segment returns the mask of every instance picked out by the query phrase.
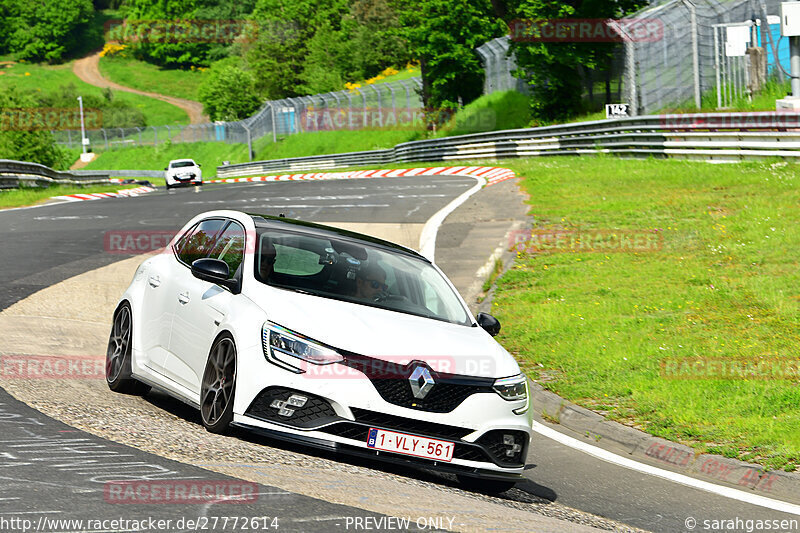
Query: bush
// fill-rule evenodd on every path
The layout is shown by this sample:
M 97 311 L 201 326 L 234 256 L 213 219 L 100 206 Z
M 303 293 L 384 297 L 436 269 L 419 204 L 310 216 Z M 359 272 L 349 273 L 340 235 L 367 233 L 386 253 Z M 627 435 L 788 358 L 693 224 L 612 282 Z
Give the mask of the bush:
M 7 159 L 33 162 L 56 168 L 64 168 L 69 163 L 67 154 L 57 146 L 50 132 L 46 131 L 37 131 L 6 129 L 0 129 L 0 154 Z M 29 96 L 22 94 L 12 88 L 0 94 L 0 109 L 30 108 L 36 106 L 36 102 Z
M 200 100 L 204 106 L 204 110 L 212 120 L 222 120 L 231 121 L 243 119 L 253 114 L 261 106 L 261 100 L 256 94 L 254 77 L 250 73 L 230 64 L 225 64 L 217 68 L 212 67 L 208 77 L 200 87 L 199 92 Z

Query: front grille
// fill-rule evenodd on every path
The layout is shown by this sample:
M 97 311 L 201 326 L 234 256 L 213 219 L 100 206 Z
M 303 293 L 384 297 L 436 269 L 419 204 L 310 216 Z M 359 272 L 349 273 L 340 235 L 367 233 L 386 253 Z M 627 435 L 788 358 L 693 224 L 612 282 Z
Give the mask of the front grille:
M 381 397 L 391 404 L 424 411 L 443 413 L 452 411 L 468 397 L 476 393 L 493 393 L 493 379 L 438 373 L 429 369 L 434 384 L 425 397 L 420 399 L 414 396 L 409 378 L 414 370 L 420 363 L 412 362 L 405 366 L 355 354 L 346 354 L 343 364 L 360 371 L 367 376 Z
M 275 422 L 300 428 L 315 428 L 339 419 L 330 403 L 323 398 L 304 392 L 282 387 L 270 387 L 261 391 L 250 405 L 245 414 L 255 418 L 270 422 Z M 303 407 L 290 407 L 294 413 L 290 416 L 283 416 L 279 414 L 279 409 L 271 406 L 275 400 L 284 402 L 294 394 L 306 397 L 307 401 Z
M 385 414 L 358 408 L 351 408 L 357 422 L 373 427 L 392 430 L 424 436 L 452 440 L 458 440 L 475 431 L 471 429 L 423 421 L 392 415 Z
M 529 436 L 526 432 L 507 430 L 493 430 L 488 432 L 476 441 L 479 444 L 488 451 L 494 461 L 502 466 L 517 466 L 524 465 L 524 461 L 526 457 Z M 506 454 L 511 446 L 504 444 L 503 440 L 505 435 L 512 436 L 515 443 L 520 445 L 520 449 L 511 455 Z

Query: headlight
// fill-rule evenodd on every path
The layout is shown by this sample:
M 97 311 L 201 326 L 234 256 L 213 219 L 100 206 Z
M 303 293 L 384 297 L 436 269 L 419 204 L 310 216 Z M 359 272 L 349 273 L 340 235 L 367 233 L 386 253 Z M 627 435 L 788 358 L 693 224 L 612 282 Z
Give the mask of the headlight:
M 494 383 L 493 388 L 500 396 L 509 401 L 524 400 L 528 398 L 527 387 L 527 377 L 523 374 L 519 374 L 512 377 L 497 379 Z
M 316 365 L 326 365 L 343 361 L 343 357 L 336 351 L 320 344 L 299 334 L 272 323 L 265 323 L 262 328 L 262 343 L 265 357 L 273 363 L 298 373 L 303 372 L 301 360 Z

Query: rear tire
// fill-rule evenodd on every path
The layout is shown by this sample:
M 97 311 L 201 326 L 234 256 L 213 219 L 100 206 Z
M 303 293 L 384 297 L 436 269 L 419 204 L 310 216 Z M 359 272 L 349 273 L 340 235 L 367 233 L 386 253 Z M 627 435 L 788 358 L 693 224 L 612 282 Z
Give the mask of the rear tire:
M 496 495 L 506 492 L 515 486 L 517 482 L 515 481 L 490 480 L 461 475 L 459 474 L 457 478 L 462 488 L 466 490 L 485 494 Z
M 131 377 L 132 331 L 132 315 L 130 305 L 126 302 L 119 307 L 114 315 L 112 330 L 110 334 L 106 357 L 106 380 L 109 387 L 113 392 L 142 395 L 150 391 L 150 386 L 146 385 Z
M 224 433 L 228 429 L 233 417 L 233 409 L 236 375 L 236 350 L 233 339 L 229 334 L 224 334 L 216 340 L 211 349 L 201 385 L 200 407 L 202 422 L 207 431 L 214 433 Z

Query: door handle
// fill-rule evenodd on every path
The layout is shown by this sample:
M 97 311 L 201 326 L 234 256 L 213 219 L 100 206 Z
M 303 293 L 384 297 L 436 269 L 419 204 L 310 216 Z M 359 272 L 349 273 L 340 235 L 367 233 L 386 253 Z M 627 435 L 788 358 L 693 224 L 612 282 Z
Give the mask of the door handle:
M 179 294 L 178 296 L 178 300 L 181 304 L 185 304 L 189 302 L 190 300 L 189 292 L 185 290 L 185 292 Z
M 149 283 L 151 287 L 158 287 L 160 284 L 160 278 L 157 276 L 150 276 L 149 279 Z

